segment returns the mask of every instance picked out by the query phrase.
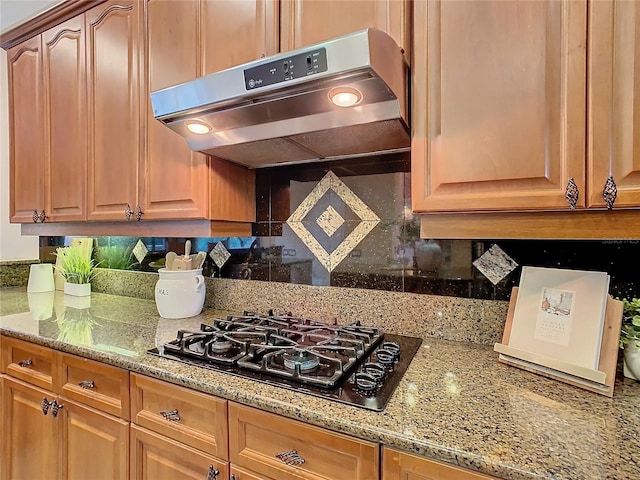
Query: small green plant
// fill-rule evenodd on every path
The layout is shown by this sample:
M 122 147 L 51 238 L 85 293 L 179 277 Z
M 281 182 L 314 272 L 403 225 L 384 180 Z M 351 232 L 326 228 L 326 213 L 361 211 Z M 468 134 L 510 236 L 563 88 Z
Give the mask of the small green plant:
M 620 348 L 625 348 L 628 344 L 632 344 L 634 343 L 637 348 L 640 348 L 640 298 L 633 298 L 632 300 L 622 299 L 623 305 L 623 316 L 622 325 L 619 343 Z
M 61 258 L 61 265 L 60 272 L 68 283 L 81 284 L 88 284 L 95 277 L 97 264 L 92 258 L 88 258 L 85 250 L 77 247 L 63 247 L 57 249 L 57 253 Z
M 96 258 L 99 265 L 103 268 L 129 270 L 136 263 L 133 259 L 132 249 L 133 248 L 121 245 L 116 245 L 112 246 L 107 246 L 101 247 L 96 250 Z

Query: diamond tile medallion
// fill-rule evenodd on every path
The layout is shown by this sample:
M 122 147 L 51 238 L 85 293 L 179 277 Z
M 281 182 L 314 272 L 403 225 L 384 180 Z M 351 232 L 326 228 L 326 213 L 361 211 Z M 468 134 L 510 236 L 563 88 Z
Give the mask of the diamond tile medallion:
M 218 267 L 218 268 L 222 268 L 231 256 L 231 253 L 227 249 L 222 242 L 218 242 L 211 251 L 209 255 Z
M 380 221 L 379 217 L 346 185 L 330 170 L 320 181 L 287 220 L 287 224 L 302 241 L 325 268 L 330 272 L 347 257 L 352 250 L 371 232 Z M 312 234 L 307 226 L 313 223 L 317 224 L 328 237 L 332 237 L 344 224 L 345 220 L 331 203 L 317 218 L 307 218 L 316 204 L 330 191 L 336 194 L 353 213 L 359 218 L 359 222 L 356 226 L 331 252 Z

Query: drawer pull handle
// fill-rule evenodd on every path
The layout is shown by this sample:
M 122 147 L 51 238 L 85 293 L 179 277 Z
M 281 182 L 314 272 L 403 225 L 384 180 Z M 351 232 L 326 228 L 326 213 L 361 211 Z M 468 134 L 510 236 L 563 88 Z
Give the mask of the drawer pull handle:
M 50 407 L 53 403 L 54 402 L 49 402 L 47 398 L 45 397 L 44 396 L 41 402 L 41 409 L 44 415 L 46 416 L 48 413 Z
M 58 404 L 56 400 L 55 399 L 52 403 L 52 405 L 51 412 L 54 418 L 56 418 L 59 412 L 59 410 L 63 408 L 65 406 L 62 404 Z
M 78 385 L 83 388 L 86 389 L 91 389 L 95 388 L 95 386 L 94 381 L 80 381 Z
M 23 360 L 18 362 L 18 365 L 23 368 L 25 368 L 33 364 L 33 361 L 29 359 L 27 360 Z
M 178 422 L 180 421 L 180 417 L 178 413 L 178 410 L 164 410 L 166 411 L 161 411 L 160 413 L 166 420 L 171 421 Z
M 213 465 L 210 465 L 208 471 L 207 475 L 206 480 L 216 480 L 220 472 L 220 471 L 216 469 Z
M 133 213 L 129 204 L 127 204 L 124 211 L 126 220 L 128 221 L 130 220 Z
M 297 450 L 288 451 L 284 452 L 274 455 L 278 458 L 284 463 L 288 465 L 300 465 L 306 462 L 298 453 Z

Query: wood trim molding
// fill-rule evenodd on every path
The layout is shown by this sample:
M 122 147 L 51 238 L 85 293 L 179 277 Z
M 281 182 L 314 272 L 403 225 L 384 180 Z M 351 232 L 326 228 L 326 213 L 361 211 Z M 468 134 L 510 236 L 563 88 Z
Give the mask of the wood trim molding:
M 252 224 L 248 222 L 215 221 L 203 220 L 195 220 L 191 221 L 164 221 L 120 222 L 58 222 L 21 224 L 21 235 L 58 236 L 78 235 L 95 236 L 128 236 L 151 237 L 195 237 L 238 236 L 244 237 L 252 236 Z
M 640 210 L 635 209 L 630 210 L 554 212 L 515 212 L 440 214 L 426 214 L 421 216 L 421 237 L 439 239 L 554 239 L 640 241 Z
M 0 47 L 6 50 L 55 26 L 88 10 L 97 5 L 105 2 L 107 0 L 67 0 L 54 5 L 39 15 L 3 33 L 0 37 Z

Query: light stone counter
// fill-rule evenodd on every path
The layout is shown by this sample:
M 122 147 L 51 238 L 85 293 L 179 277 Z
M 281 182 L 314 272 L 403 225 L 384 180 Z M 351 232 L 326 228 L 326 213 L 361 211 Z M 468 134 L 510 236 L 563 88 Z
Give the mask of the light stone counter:
M 508 479 L 640 479 L 640 383 L 618 377 L 613 400 L 501 364 L 490 346 L 434 339 L 426 339 L 385 410 L 376 413 L 230 375 L 187 365 L 148 354 L 147 349 L 174 338 L 177 328 L 193 328 L 215 317 L 234 312 L 207 310 L 200 316 L 184 320 L 167 320 L 159 317 L 153 301 L 94 293 L 91 298 L 90 315 L 82 315 L 66 306 L 63 295 L 32 298 L 21 288 L 0 289 L 0 330 L 5 335 L 97 360 L 323 427 Z

